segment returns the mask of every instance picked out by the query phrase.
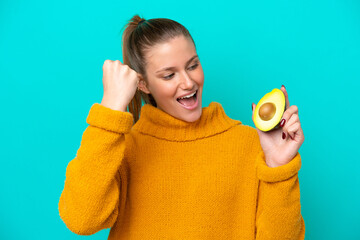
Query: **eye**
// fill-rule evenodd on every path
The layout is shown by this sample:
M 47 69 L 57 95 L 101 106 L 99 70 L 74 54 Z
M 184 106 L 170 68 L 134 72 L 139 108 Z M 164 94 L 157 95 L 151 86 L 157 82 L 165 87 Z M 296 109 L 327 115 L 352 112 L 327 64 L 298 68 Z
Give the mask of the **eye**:
M 189 68 L 191 70 L 195 69 L 198 65 L 198 63 L 195 64 Z
M 167 79 L 171 79 L 174 74 L 175 73 L 173 73 L 169 75 L 164 77 L 164 79 L 169 80 Z
M 196 63 L 195 64 L 187 69 L 192 70 L 193 70 L 198 67 L 198 65 L 200 64 Z M 174 75 L 174 73 L 171 74 L 164 77 L 163 78 L 167 80 L 171 79 Z

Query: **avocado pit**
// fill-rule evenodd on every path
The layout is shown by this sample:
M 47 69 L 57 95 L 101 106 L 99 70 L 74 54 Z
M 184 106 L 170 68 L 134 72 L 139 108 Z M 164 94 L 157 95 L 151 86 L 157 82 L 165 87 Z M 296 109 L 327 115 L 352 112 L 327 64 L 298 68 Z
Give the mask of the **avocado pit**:
M 275 104 L 271 102 L 267 102 L 262 105 L 261 106 L 259 110 L 259 115 L 262 120 L 267 121 L 271 120 L 275 114 L 276 112 L 276 108 Z

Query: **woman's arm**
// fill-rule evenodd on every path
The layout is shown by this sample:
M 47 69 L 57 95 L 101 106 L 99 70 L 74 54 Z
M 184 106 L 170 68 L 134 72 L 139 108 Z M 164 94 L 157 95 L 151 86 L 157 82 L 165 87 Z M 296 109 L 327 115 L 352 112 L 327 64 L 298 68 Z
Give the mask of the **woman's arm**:
M 300 193 L 299 181 L 298 176 L 298 172 L 301 166 L 301 158 L 299 152 L 288 164 L 273 168 L 267 166 L 262 150 L 258 155 L 256 160 L 257 168 L 257 174 L 259 181 L 256 218 L 256 240 L 268 240 L 272 239 L 277 240 L 303 240 L 305 236 L 305 227 L 304 220 L 301 214 Z
M 301 215 L 300 194 L 298 172 L 301 166 L 301 159 L 298 151 L 304 140 L 304 135 L 299 118 L 298 107 L 295 105 L 290 106 L 288 94 L 284 86 L 280 87 L 285 97 L 286 109 L 282 116 L 279 128 L 264 132 L 256 128 L 257 136 L 255 136 L 257 146 L 255 152 L 259 153 L 256 158 L 256 162 L 257 176 L 259 180 L 256 219 L 256 240 L 283 239 L 297 240 L 304 239 L 305 228 L 304 221 Z M 253 121 L 254 119 L 254 110 L 256 105 L 252 103 L 253 111 Z
M 82 235 L 91 235 L 105 228 L 110 228 L 116 221 L 118 214 L 118 207 L 120 199 L 120 178 L 119 169 L 124 157 L 125 143 L 125 133 L 129 132 L 133 123 L 133 117 L 132 113 L 113 110 L 95 102 L 91 108 L 88 116 L 86 120 L 89 125 L 85 130 L 82 136 L 81 144 L 76 156 L 68 165 L 66 171 L 66 177 L 63 191 L 58 205 L 60 216 L 66 225 L 72 232 Z

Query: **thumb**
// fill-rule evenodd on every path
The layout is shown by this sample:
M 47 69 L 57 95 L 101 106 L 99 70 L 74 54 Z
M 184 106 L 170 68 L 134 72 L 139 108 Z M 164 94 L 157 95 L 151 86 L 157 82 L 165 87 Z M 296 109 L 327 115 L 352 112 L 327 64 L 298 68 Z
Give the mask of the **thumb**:
M 252 119 L 254 122 L 254 112 L 256 105 L 257 104 L 252 103 Z

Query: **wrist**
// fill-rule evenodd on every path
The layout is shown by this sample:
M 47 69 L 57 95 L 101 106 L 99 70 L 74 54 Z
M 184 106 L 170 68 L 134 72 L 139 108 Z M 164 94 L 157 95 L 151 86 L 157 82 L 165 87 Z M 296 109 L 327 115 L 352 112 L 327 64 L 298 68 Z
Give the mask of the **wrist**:
M 265 161 L 267 165 L 268 166 L 272 168 L 273 168 L 285 165 L 291 161 L 292 160 L 287 158 L 271 157 L 266 157 L 265 155 Z
M 122 111 L 122 112 L 126 112 L 127 108 L 127 105 L 121 104 L 115 104 L 111 102 L 106 100 L 107 99 L 103 99 L 100 104 L 104 106 L 113 110 Z
M 280 166 L 282 165 L 278 163 L 276 163 L 276 162 L 272 160 L 267 160 L 266 158 L 266 163 L 268 167 L 274 168 Z
M 266 164 L 267 166 L 273 168 L 283 165 L 281 162 L 282 161 L 276 161 L 280 159 L 277 158 L 269 155 L 268 156 L 264 155 Z

